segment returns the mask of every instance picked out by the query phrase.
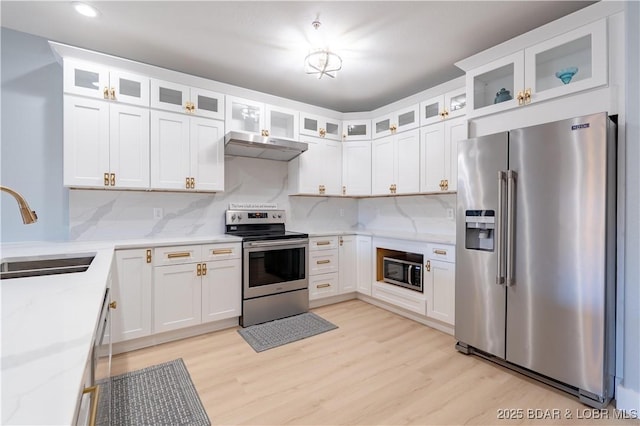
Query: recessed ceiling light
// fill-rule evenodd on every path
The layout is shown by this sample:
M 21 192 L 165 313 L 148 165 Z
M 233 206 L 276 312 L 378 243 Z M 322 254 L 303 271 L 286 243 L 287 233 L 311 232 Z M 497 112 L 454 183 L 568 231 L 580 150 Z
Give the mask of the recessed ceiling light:
M 97 9 L 90 5 L 86 3 L 78 2 L 72 2 L 72 4 L 77 12 L 81 14 L 82 15 L 89 17 L 94 17 L 98 16 L 99 13 Z

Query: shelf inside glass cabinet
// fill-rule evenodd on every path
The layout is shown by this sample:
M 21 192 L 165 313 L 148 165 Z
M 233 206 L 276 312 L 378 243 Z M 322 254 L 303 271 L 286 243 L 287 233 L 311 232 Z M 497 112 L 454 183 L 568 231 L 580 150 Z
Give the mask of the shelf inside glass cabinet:
M 535 84 L 536 92 L 540 92 L 591 78 L 592 76 L 592 46 L 591 33 L 587 35 L 545 51 L 535 54 Z M 568 69 L 573 67 L 577 68 L 577 71 L 568 83 L 564 83 L 556 74 L 559 71 Z
M 494 104 L 496 99 L 496 94 L 503 88 L 509 91 L 512 97 L 514 96 L 514 64 L 510 63 L 474 77 L 474 109 L 482 108 Z

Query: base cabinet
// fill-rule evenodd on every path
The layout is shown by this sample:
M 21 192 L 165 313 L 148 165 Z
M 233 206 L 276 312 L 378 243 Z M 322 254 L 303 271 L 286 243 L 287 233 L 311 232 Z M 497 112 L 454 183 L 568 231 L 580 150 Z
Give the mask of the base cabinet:
M 431 244 L 428 246 L 424 282 L 425 291 L 427 295 L 427 316 L 454 326 L 455 318 L 455 247 L 446 245 L 435 245 Z
M 370 296 L 371 294 L 373 258 L 371 247 L 372 245 L 372 238 L 369 236 L 364 236 L 358 235 L 356 238 L 356 260 L 355 265 L 357 286 L 356 290 L 360 293 Z
M 152 284 L 152 278 L 151 249 L 133 249 L 131 250 L 119 250 L 115 252 L 117 279 L 112 287 L 113 299 L 118 301 L 118 307 L 111 313 L 112 319 L 112 343 L 148 336 L 152 333 L 151 314 Z
M 188 264 L 164 266 L 154 268 L 154 332 L 163 332 L 200 324 L 201 320 L 201 278 L 197 273 L 197 264 Z
M 357 290 L 357 265 L 358 261 L 357 254 L 356 236 L 354 235 L 339 236 L 339 243 L 339 292 L 340 294 L 354 292 Z
M 241 316 L 241 258 L 229 259 L 206 262 L 207 268 L 207 273 L 202 280 L 202 306 L 201 313 L 202 323 Z

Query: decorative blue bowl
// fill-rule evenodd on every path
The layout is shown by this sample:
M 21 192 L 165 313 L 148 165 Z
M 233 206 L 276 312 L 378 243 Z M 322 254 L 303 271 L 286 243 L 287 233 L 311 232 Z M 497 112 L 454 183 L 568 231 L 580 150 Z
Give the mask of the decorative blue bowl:
M 568 84 L 571 80 L 573 76 L 577 73 L 578 69 L 577 67 L 567 67 L 569 68 L 559 70 L 555 74 L 555 76 L 561 80 L 564 84 Z

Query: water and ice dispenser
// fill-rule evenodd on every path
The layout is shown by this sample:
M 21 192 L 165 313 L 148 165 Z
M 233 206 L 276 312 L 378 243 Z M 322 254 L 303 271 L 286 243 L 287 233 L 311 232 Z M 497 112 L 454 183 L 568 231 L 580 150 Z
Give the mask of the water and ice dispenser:
M 466 210 L 465 215 L 465 247 L 468 249 L 486 251 L 494 251 L 495 216 L 495 210 Z

